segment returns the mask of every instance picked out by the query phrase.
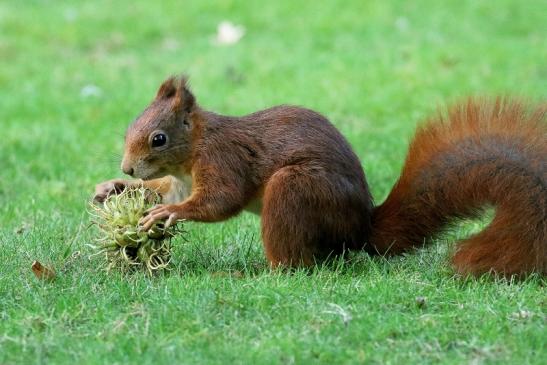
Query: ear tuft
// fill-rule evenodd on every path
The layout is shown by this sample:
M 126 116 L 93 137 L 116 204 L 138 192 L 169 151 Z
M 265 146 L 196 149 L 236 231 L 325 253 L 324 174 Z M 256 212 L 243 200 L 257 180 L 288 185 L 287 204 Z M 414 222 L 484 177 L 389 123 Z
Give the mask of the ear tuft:
M 191 112 L 195 104 L 195 98 L 189 89 L 188 84 L 188 79 L 185 75 L 180 75 L 175 81 L 176 89 L 175 96 L 175 100 L 173 106 L 176 110 L 181 110 L 188 113 Z
M 172 101 L 173 109 L 188 112 L 192 110 L 195 104 L 195 98 L 189 89 L 188 84 L 188 80 L 186 76 L 182 75 L 181 76 L 168 78 L 160 87 L 157 94 L 156 99 L 173 99 Z
M 168 99 L 172 97 L 176 94 L 176 79 L 173 75 L 163 82 L 158 90 L 156 97 L 156 99 Z

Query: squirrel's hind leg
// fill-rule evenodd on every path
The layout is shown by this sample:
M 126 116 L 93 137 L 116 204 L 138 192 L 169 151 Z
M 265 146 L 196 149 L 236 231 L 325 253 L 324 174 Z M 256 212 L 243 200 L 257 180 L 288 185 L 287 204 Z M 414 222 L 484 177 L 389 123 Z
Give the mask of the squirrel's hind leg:
M 337 177 L 316 166 L 294 165 L 284 167 L 273 174 L 266 185 L 263 198 L 262 221 L 262 236 L 267 258 L 273 267 L 282 266 L 292 267 L 313 265 L 316 261 L 338 255 L 348 248 L 354 248 L 356 240 L 365 240 L 360 236 L 365 228 L 364 220 L 362 215 L 367 213 L 364 208 L 355 213 L 351 208 L 341 209 L 339 197 L 333 194 L 333 179 Z

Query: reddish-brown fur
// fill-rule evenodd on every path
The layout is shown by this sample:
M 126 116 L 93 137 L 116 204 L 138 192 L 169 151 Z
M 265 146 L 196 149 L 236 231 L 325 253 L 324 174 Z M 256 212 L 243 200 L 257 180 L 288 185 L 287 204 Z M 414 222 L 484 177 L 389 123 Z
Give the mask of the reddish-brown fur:
M 452 262 L 458 272 L 476 274 L 492 271 L 507 275 L 528 273 L 534 271 L 545 274 L 547 270 L 547 124 L 545 118 L 545 107 L 541 106 L 532 111 L 518 102 L 499 99 L 493 102 L 470 100 L 466 104 L 453 107 L 447 117 L 440 116 L 431 120 L 419 129 L 410 147 L 401 177 L 384 203 L 374 210 L 371 243 L 380 254 L 398 254 L 423 244 L 457 218 L 477 216 L 484 207 L 493 206 L 496 211 L 494 219 L 486 229 L 458 244 Z
M 473 216 L 485 205 L 497 206 L 497 214 L 489 228 L 462 243 L 454 256 L 453 263 L 459 272 L 477 274 L 491 270 L 506 275 L 546 271 L 546 165 L 547 147 L 544 109 L 529 114 L 519 103 L 499 101 L 493 103 L 472 101 L 451 111 L 447 121 L 440 117 L 421 128 L 412 143 L 402 175 L 386 202 L 373 210 L 372 201 L 360 162 L 345 139 L 326 118 L 310 110 L 292 106 L 279 106 L 241 117 L 228 117 L 205 111 L 198 106 L 184 79 L 171 78 L 162 85 L 155 100 L 128 129 L 123 170 L 145 180 L 144 185 L 169 191 L 169 181 L 154 178 L 171 175 L 181 178 L 191 174 L 192 187 L 190 196 L 182 202 L 157 206 L 141 221 L 146 228 L 159 219 L 167 219 L 169 223 L 178 219 L 212 222 L 228 219 L 244 209 L 258 209 L 262 217 L 262 236 L 267 258 L 274 265 L 294 266 L 311 264 L 316 260 L 340 253 L 347 249 L 366 249 L 369 253 L 396 254 L 421 245 L 457 217 Z M 165 131 L 171 141 L 164 150 L 156 151 L 150 145 L 150 137 L 158 130 Z M 112 181 L 98 185 L 97 196 L 100 200 L 115 189 Z

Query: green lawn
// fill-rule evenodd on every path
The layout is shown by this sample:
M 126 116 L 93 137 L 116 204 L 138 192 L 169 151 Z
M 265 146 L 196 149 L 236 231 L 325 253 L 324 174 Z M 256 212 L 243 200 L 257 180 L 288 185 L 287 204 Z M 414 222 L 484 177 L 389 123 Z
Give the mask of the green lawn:
M 162 8 L 149 1 L 6 1 L 0 2 L 0 364 L 125 363 L 251 364 L 334 363 L 468 363 L 547 364 L 545 280 L 534 276 L 518 283 L 487 277 L 468 279 L 455 277 L 447 264 L 451 243 L 482 226 L 480 222 L 462 223 L 431 247 L 403 257 L 386 260 L 359 254 L 306 271 L 289 273 L 270 271 L 262 253 L 258 218 L 246 213 L 228 222 L 213 225 L 189 224 L 189 243 L 177 240 L 172 271 L 157 277 L 100 272 L 86 245 L 93 239 L 85 207 L 95 183 L 118 176 L 125 126 L 145 107 L 166 75 L 187 72 L 201 106 L 227 114 L 243 114 L 280 103 L 301 104 L 326 114 L 347 137 L 361 158 L 376 200 L 382 201 L 398 176 L 408 142 L 418 122 L 442 105 L 469 95 L 514 94 L 536 100 L 547 99 L 547 5 L 543 0 L 509 1 L 326 1 L 305 3 L 296 1 L 218 1 L 213 6 L 204 1 L 164 1 Z M 246 28 L 245 36 L 234 46 L 219 46 L 212 42 L 218 23 L 227 19 Z M 58 269 L 58 279 L 51 283 L 36 281 L 29 267 L 35 258 Z

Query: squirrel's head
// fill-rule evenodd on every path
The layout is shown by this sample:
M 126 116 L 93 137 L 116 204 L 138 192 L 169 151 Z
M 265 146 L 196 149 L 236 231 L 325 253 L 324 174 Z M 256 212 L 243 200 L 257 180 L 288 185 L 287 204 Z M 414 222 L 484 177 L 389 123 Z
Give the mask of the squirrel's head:
M 182 173 L 185 165 L 190 161 L 193 137 L 196 133 L 196 128 L 198 123 L 197 108 L 194 97 L 188 88 L 186 78 L 182 77 L 171 77 L 161 85 L 154 100 L 144 111 L 129 127 L 126 133 L 124 155 L 121 167 L 123 172 L 134 177 L 146 180 L 167 175 L 178 175 Z

